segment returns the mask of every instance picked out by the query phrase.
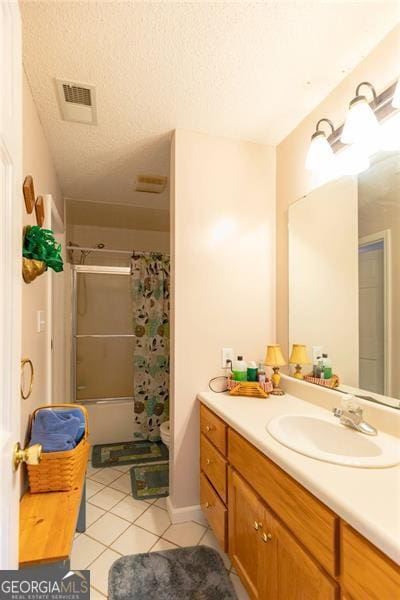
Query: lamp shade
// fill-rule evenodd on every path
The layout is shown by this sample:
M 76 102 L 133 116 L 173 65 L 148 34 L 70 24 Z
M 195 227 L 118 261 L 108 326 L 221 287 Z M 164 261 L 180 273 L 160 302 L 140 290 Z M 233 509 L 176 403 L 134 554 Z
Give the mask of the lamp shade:
M 400 108 L 400 79 L 399 79 L 396 86 L 392 102 L 392 106 L 395 108 Z
M 286 363 L 281 350 L 280 345 L 268 345 L 265 360 L 265 365 L 273 367 L 279 367 L 285 365 Z
M 305 165 L 306 169 L 311 171 L 315 171 L 328 167 L 333 158 L 333 151 L 323 131 L 319 131 L 314 133 L 311 139 L 310 145 L 307 153 Z
M 350 104 L 349 110 L 346 116 L 345 122 L 341 136 L 342 143 L 347 144 L 369 142 L 370 144 L 379 138 L 379 124 L 375 114 L 369 105 L 365 96 L 357 96 Z
M 290 364 L 309 364 L 310 362 L 309 358 L 308 358 L 306 346 L 301 344 L 293 344 L 292 351 L 289 361 Z

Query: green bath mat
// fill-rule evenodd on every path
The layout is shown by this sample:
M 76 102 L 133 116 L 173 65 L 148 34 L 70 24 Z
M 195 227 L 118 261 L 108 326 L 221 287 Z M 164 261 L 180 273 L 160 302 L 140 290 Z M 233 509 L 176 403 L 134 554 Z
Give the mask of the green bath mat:
M 145 465 L 133 467 L 130 470 L 132 490 L 132 494 L 135 499 L 142 500 L 164 497 L 169 495 L 169 465 L 168 461 L 163 463 L 154 465 Z
M 169 456 L 168 448 L 161 442 L 139 441 L 127 441 L 118 443 L 95 445 L 92 452 L 92 467 L 97 468 L 114 467 L 119 465 L 140 464 L 151 462 L 159 462 L 168 460 Z

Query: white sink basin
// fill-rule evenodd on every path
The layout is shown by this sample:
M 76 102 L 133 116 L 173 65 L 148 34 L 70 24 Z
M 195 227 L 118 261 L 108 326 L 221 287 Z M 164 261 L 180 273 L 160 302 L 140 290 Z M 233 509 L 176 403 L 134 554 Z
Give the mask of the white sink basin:
M 338 464 L 357 467 L 372 468 L 393 466 L 400 463 L 400 440 L 379 431 L 377 436 L 368 436 L 348 427 L 341 425 L 335 417 L 316 417 L 308 415 L 284 415 L 273 419 L 267 424 L 266 429 L 278 442 L 295 451 L 318 460 Z

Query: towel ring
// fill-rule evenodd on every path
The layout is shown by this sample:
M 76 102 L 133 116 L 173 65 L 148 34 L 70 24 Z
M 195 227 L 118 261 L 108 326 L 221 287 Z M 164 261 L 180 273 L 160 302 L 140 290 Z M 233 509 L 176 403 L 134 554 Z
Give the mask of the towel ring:
M 34 380 L 34 369 L 33 364 L 31 360 L 27 358 L 25 358 L 21 360 L 21 396 L 24 400 L 30 397 L 30 396 L 32 392 Z M 29 388 L 27 393 L 24 392 L 23 382 L 23 378 L 24 368 L 26 364 L 28 364 L 30 368 L 30 374 L 31 372 L 30 379 Z

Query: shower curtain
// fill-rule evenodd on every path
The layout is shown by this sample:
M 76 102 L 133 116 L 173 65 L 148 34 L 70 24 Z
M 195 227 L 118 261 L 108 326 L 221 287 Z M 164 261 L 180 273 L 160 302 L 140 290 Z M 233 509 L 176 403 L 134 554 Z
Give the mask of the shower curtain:
M 136 336 L 134 356 L 134 439 L 156 441 L 160 439 L 159 425 L 169 419 L 169 322 L 170 300 L 169 290 L 170 276 L 170 259 L 168 255 L 156 253 L 133 254 L 131 266 L 133 316 L 134 332 Z

